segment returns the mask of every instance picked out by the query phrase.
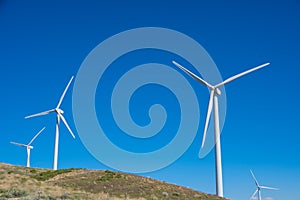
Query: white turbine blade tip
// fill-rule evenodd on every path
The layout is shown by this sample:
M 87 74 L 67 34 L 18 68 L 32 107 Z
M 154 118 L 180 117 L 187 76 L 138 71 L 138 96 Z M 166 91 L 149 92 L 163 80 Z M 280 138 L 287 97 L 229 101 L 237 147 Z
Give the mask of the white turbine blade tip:
M 214 87 L 204 80 L 192 72 L 187 69 L 181 65 L 174 61 L 173 60 L 173 64 L 174 64 L 184 72 L 190 76 L 197 81 L 204 85 L 205 85 L 211 89 L 214 89 Z
M 201 146 L 201 150 L 204 146 L 204 144 L 206 140 L 206 136 L 207 132 L 210 119 L 212 111 L 213 105 L 213 100 L 215 91 L 213 90 L 211 90 L 210 93 L 210 95 L 208 107 L 206 118 L 204 130 L 202 142 Z
M 27 147 L 27 145 L 19 143 L 13 142 L 9 142 L 12 144 L 23 147 Z
M 186 69 L 180 64 L 175 61 L 172 61 L 172 63 L 181 69 L 185 71 Z
M 266 66 L 270 64 L 271 63 L 267 63 L 260 65 L 251 69 L 247 70 L 243 72 L 233 76 L 220 83 L 215 86 L 217 88 L 222 86 L 230 82 L 231 82 L 236 79 L 246 75 L 253 72 Z
M 25 119 L 31 118 L 36 116 L 38 115 L 32 114 L 34 115 L 25 116 Z
M 255 199 L 254 198 L 254 197 L 258 191 L 258 189 L 256 189 L 252 195 L 250 199 L 251 200 Z
M 72 76 L 66 87 L 61 96 L 57 106 L 56 108 L 59 108 L 62 103 L 62 102 L 69 87 L 74 77 L 75 76 Z
M 178 67 L 183 70 L 185 70 L 185 68 L 180 64 L 175 61 L 172 61 L 172 63 Z
M 55 109 L 51 109 L 53 110 L 50 110 L 42 112 L 35 114 L 30 115 L 25 117 L 25 119 L 31 118 L 34 117 L 46 115 L 54 111 L 55 111 Z
M 20 146 L 19 143 L 14 142 L 10 142 L 11 144 Z
M 263 64 L 265 66 L 270 65 L 270 62 L 265 62 L 267 63 Z
M 205 141 L 205 139 L 204 136 L 201 144 L 201 149 L 205 148 L 204 147 Z
M 75 139 L 75 136 L 68 124 L 66 120 L 62 114 L 59 114 L 59 118 L 60 117 L 67 128 L 72 137 Z
M 43 130 L 47 127 L 43 127 L 32 139 L 28 144 L 29 145 L 39 136 L 42 131 L 43 133 Z
M 254 180 L 255 184 L 259 187 L 259 184 L 254 174 L 250 168 L 250 170 L 251 174 Z

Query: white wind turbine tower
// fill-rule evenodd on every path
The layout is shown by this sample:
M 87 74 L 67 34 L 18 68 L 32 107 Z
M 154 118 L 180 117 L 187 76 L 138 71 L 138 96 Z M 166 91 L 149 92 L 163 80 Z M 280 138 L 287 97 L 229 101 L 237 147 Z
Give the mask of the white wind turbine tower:
M 255 183 L 257 187 L 257 188 L 251 197 L 250 200 L 252 200 L 256 194 L 257 192 L 258 196 L 258 200 L 261 200 L 261 189 L 267 189 L 274 190 L 278 190 L 278 188 L 274 188 L 266 186 L 260 186 L 251 169 L 250 171 L 251 173 Z
M 53 109 L 36 114 L 24 117 L 27 119 L 28 118 L 45 115 L 52 113 L 56 113 L 56 126 L 55 143 L 54 152 L 53 169 L 56 170 L 57 170 L 58 153 L 59 137 L 59 130 L 60 120 L 62 120 L 72 137 L 75 139 L 75 136 L 69 126 L 66 120 L 63 115 L 64 111 L 61 109 L 60 108 L 61 104 L 68 89 L 74 77 L 72 76 L 61 97 L 56 107 Z
M 25 166 L 30 167 L 30 150 L 33 149 L 33 145 L 32 147 L 31 145 L 33 142 L 45 128 L 44 126 L 32 139 L 28 144 L 24 144 L 13 142 L 9 142 L 12 144 L 23 147 L 26 147 L 27 151 L 27 165 Z
M 206 139 L 206 135 L 211 114 L 213 106 L 214 108 L 214 129 L 215 151 L 215 155 L 216 177 L 216 194 L 221 197 L 223 197 L 223 188 L 222 171 L 221 156 L 220 133 L 219 121 L 218 100 L 218 96 L 221 95 L 221 90 L 220 92 L 219 88 L 232 81 L 240 77 L 259 69 L 264 67 L 270 64 L 271 63 L 266 63 L 236 75 L 229 78 L 222 82 L 218 84 L 213 86 L 190 71 L 185 68 L 181 65 L 174 61 L 173 60 L 173 64 L 174 64 L 194 79 L 204 85 L 208 87 L 210 91 L 210 95 L 207 114 L 205 124 L 203 138 L 201 148 L 203 148 Z

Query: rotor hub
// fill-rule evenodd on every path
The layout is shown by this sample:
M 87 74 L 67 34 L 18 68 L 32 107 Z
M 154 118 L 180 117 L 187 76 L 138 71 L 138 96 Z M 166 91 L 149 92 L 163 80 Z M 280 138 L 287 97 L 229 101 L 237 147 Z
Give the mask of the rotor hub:
M 219 96 L 221 95 L 221 92 L 219 88 L 217 88 L 213 87 L 212 90 L 214 90 L 214 93 Z
M 65 112 L 61 109 L 59 108 L 57 108 L 55 109 L 57 113 L 62 114 Z

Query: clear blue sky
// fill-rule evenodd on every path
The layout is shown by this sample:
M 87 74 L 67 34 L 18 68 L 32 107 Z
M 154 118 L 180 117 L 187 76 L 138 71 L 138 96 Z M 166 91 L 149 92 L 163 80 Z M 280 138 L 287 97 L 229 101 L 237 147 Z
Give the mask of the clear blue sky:
M 46 125 L 46 130 L 34 143 L 30 164 L 35 167 L 52 168 L 55 116 L 51 115 L 38 118 L 25 120 L 24 116 L 54 107 L 70 77 L 76 75 L 83 61 L 92 49 L 109 37 L 123 31 L 134 28 L 151 26 L 169 28 L 186 34 L 202 45 L 214 60 L 223 79 L 267 61 L 272 64 L 268 67 L 231 83 L 226 86 L 227 102 L 227 114 L 222 136 L 223 175 L 225 196 L 234 200 L 249 199 L 255 188 L 249 169 L 253 170 L 260 183 L 281 189 L 277 191 L 263 191 L 262 195 L 277 200 L 299 200 L 300 174 L 300 142 L 299 122 L 300 100 L 299 85 L 300 25 L 300 2 L 295 0 L 281 1 L 217 1 L 144 1 L 31 1 L 18 1 L 0 0 L 0 73 L 1 111 L 0 142 L 2 152 L 0 158 L 0 162 L 22 165 L 26 164 L 26 151 L 8 143 L 12 141 L 27 143 L 38 130 Z M 201 114 L 198 133 L 193 143 L 180 159 L 164 169 L 142 175 L 189 187 L 208 193 L 215 193 L 214 162 L 213 152 L 203 159 L 198 158 L 204 123 L 208 96 L 208 91 L 187 77 L 186 78 L 198 93 Z M 76 167 L 98 169 L 111 169 L 91 156 L 78 136 L 72 114 L 72 85 L 62 105 L 65 115 L 77 137 L 74 141 L 62 125 L 61 132 L 59 158 L 59 168 Z M 138 92 L 135 97 L 136 108 L 132 107 L 134 119 L 141 123 L 147 123 L 147 118 L 137 112 L 144 102 L 139 100 L 151 99 L 146 103 L 159 101 L 156 91 L 167 92 L 155 87 L 146 89 L 147 93 Z M 151 150 L 161 146 L 168 140 L 162 137 L 163 143 L 147 144 L 144 149 L 133 141 L 130 143 L 139 147 L 138 151 Z M 168 123 L 171 129 L 177 126 L 178 120 L 178 111 L 172 109 Z M 125 145 L 115 136 L 116 132 L 110 131 L 112 139 L 123 148 Z M 167 97 L 175 98 L 168 93 L 162 97 L 163 104 L 168 104 Z M 97 94 L 97 98 L 101 99 L 101 94 Z M 96 105 L 97 110 L 102 105 Z

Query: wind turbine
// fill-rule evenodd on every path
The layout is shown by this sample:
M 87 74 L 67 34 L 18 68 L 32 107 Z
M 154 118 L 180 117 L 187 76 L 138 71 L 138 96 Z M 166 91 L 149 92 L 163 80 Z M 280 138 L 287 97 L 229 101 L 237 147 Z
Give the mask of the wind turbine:
M 271 63 L 266 63 L 236 75 L 231 77 L 220 83 L 214 86 L 210 84 L 181 65 L 174 61 L 173 60 L 173 64 L 180 68 L 182 70 L 194 79 L 200 83 L 208 87 L 210 91 L 210 95 L 207 114 L 205 124 L 203 138 L 201 146 L 201 150 L 204 146 L 204 142 L 205 143 L 208 126 L 213 107 L 214 107 L 214 129 L 215 151 L 215 155 L 216 177 L 216 194 L 221 197 L 223 197 L 223 188 L 222 171 L 221 156 L 220 133 L 219 121 L 218 100 L 218 96 L 221 95 L 221 90 L 220 92 L 219 88 L 232 81 L 240 77 L 262 68 L 270 64 Z
M 27 165 L 25 166 L 30 167 L 30 150 L 33 149 L 33 145 L 32 147 L 31 145 L 33 142 L 45 128 L 44 126 L 32 139 L 28 144 L 24 144 L 13 142 L 9 142 L 12 144 L 23 147 L 26 147 L 27 151 Z
M 257 192 L 258 194 L 258 200 L 261 200 L 261 189 L 267 189 L 274 190 L 278 190 L 278 188 L 274 188 L 266 186 L 260 186 L 251 169 L 250 171 L 251 173 L 255 183 L 257 187 L 257 188 L 251 197 L 250 200 L 252 200 L 256 194 Z
M 54 112 L 55 114 L 56 112 L 56 126 L 55 143 L 54 152 L 53 169 L 56 170 L 57 170 L 58 153 L 59 135 L 59 130 L 60 120 L 62 120 L 72 137 L 75 139 L 75 136 L 72 131 L 63 115 L 64 111 L 61 109 L 60 108 L 61 105 L 65 95 L 74 77 L 75 76 L 72 76 L 61 97 L 56 107 L 53 109 L 39 113 L 28 116 L 25 117 L 25 119 L 38 116 L 46 115 Z

